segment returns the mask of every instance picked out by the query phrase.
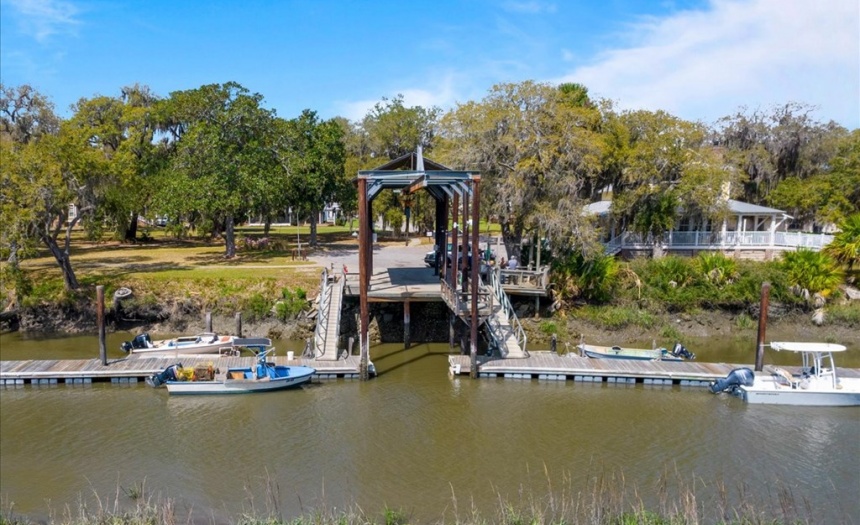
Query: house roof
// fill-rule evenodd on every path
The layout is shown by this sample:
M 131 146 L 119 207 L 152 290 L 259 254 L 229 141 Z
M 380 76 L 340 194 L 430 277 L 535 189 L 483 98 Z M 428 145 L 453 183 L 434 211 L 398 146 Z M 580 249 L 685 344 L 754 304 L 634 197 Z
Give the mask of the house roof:
M 585 212 L 588 214 L 592 214 L 600 216 L 607 215 L 609 212 L 611 204 L 611 201 L 605 200 L 595 202 L 591 203 L 585 206 Z
M 786 212 L 782 210 L 756 205 L 740 201 L 728 199 L 728 206 L 731 213 L 739 215 L 786 215 Z M 601 216 L 608 215 L 610 211 L 611 201 L 601 200 L 602 201 L 593 202 L 585 206 L 586 213 Z
M 786 215 L 785 211 L 735 200 L 730 198 L 728 201 L 729 208 L 732 213 L 744 215 Z

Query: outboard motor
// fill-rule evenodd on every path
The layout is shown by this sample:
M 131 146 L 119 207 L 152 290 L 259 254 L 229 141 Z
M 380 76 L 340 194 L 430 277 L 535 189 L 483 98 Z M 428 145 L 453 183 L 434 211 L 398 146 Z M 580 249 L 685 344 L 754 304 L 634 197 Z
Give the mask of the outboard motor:
M 182 367 L 182 363 L 168 366 L 163 372 L 154 374 L 146 379 L 147 384 L 152 387 L 158 387 L 168 381 L 177 381 L 177 369 Z
M 121 349 L 127 353 L 134 349 L 140 349 L 152 347 L 152 343 L 150 335 L 147 333 L 137 335 L 132 341 L 126 341 L 121 344 Z
M 671 353 L 676 357 L 680 357 L 691 360 L 695 360 L 695 354 L 688 351 L 685 346 L 683 346 L 680 342 L 676 342 Z
M 731 371 L 725 378 L 712 382 L 709 387 L 710 391 L 715 394 L 728 390 L 734 391 L 738 386 L 752 386 L 754 382 L 754 372 L 749 368 L 739 368 Z

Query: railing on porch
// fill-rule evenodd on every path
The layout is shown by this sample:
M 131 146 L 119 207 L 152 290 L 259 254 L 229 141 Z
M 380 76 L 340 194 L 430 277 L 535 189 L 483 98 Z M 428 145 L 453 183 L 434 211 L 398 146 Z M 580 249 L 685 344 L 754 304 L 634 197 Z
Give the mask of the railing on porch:
M 454 313 L 459 316 L 468 317 L 471 315 L 471 291 L 464 292 L 453 289 L 447 281 L 441 279 L 441 293 L 443 300 Z M 489 291 L 478 291 L 478 317 L 484 317 L 492 313 L 493 309 L 493 294 Z
M 546 290 L 549 286 L 550 282 L 549 275 L 549 266 L 544 266 L 535 270 L 529 268 L 521 269 L 510 269 L 502 268 L 496 269 L 490 268 L 488 273 L 494 273 L 494 270 L 499 273 L 497 279 L 501 285 L 509 285 Z
M 833 240 L 833 236 L 826 234 L 814 234 L 794 232 L 772 232 L 754 231 L 740 232 L 736 231 L 718 232 L 709 232 L 691 231 L 687 232 L 671 231 L 664 235 L 663 248 L 668 250 L 675 249 L 758 249 L 770 247 L 777 248 L 807 248 L 818 251 Z M 625 232 L 605 243 L 606 253 L 611 255 L 619 252 L 624 248 L 647 248 L 653 246 L 653 237 L 631 232 Z

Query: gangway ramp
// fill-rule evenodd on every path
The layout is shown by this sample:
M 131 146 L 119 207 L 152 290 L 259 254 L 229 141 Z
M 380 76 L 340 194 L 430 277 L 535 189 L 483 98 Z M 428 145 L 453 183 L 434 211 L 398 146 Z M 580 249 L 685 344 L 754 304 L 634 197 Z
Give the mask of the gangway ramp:
M 502 357 L 510 359 L 523 358 L 527 356 L 517 337 L 517 332 L 511 322 L 503 306 L 499 304 L 495 305 L 493 314 L 487 318 L 485 325 L 488 333 L 493 341 L 497 346 Z
M 344 291 L 345 276 L 332 273 L 325 269 L 322 272 L 318 306 L 317 323 L 314 336 L 313 357 L 318 360 L 338 360 L 338 346 L 341 315 L 341 308 Z

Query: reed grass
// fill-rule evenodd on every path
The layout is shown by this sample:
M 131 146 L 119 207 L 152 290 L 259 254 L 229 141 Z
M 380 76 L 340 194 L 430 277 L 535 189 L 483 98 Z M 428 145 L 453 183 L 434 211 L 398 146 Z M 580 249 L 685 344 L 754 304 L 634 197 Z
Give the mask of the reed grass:
M 732 487 L 719 480 L 709 483 L 699 478 L 682 476 L 675 467 L 666 467 L 654 485 L 645 489 L 628 480 L 621 471 L 598 470 L 588 473 L 584 489 L 568 474 L 555 484 L 546 465 L 541 475 L 544 479 L 534 485 L 526 483 L 513 495 L 496 492 L 496 503 L 489 508 L 479 509 L 473 500 L 462 501 L 452 485 L 450 501 L 437 517 L 421 521 L 402 508 L 386 506 L 379 510 L 369 512 L 356 503 L 343 507 L 331 506 L 326 503 L 317 508 L 284 510 L 280 488 L 267 474 L 261 482 L 265 487 L 245 487 L 244 509 L 235 516 L 226 516 L 221 513 L 178 508 L 173 498 L 153 497 L 144 481 L 129 488 L 118 487 L 115 493 L 103 498 L 94 493 L 87 501 L 81 498 L 76 508 L 47 509 L 47 519 L 34 520 L 16 513 L 12 503 L 4 499 L 0 511 L 0 525 L 150 525 L 208 524 L 263 525 L 400 525 L 423 523 L 445 525 L 693 525 L 708 524 L 731 525 L 784 525 L 848 522 L 850 515 L 834 521 L 833 515 L 823 517 L 804 499 L 787 486 L 779 483 L 753 494 L 743 481 Z

